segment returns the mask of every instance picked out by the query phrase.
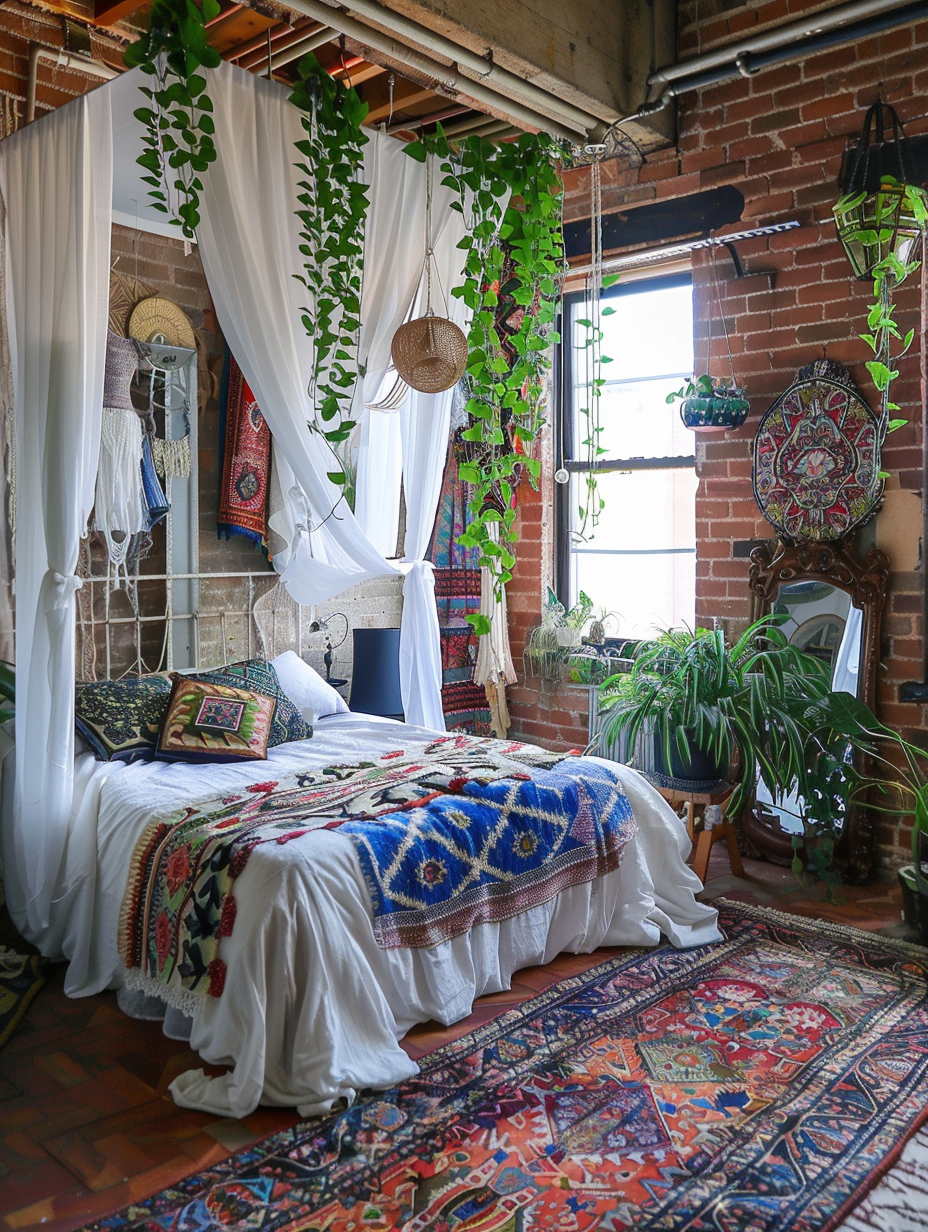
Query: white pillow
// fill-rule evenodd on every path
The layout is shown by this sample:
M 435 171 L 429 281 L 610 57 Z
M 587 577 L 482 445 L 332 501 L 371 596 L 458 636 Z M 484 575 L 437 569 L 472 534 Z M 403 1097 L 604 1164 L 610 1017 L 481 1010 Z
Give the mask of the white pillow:
M 332 714 L 348 712 L 348 706 L 339 693 L 293 651 L 286 651 L 271 661 L 283 690 L 299 709 L 305 719 L 310 711 L 316 719 Z

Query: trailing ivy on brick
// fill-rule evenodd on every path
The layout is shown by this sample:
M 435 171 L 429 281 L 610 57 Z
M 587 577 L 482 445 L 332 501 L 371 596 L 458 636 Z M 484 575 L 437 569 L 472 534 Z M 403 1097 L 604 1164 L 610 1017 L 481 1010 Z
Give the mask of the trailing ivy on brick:
M 435 135 L 406 147 L 410 155 L 424 162 L 427 151 L 440 157 L 444 183 L 458 195 L 453 204 L 467 219 L 462 282 L 451 291 L 472 310 L 466 374 L 468 427 L 462 433 L 467 458 L 459 466 L 459 475 L 469 486 L 469 510 L 472 520 L 458 543 L 479 549 L 481 566 L 488 567 L 498 594 L 511 578 L 518 535 L 514 529 L 517 486 L 523 475 L 536 488 L 542 466 L 533 449 L 543 422 L 551 344 L 560 339 L 553 328 L 565 268 L 562 228 L 562 187 L 559 170 L 567 158 L 561 145 L 547 134 L 523 134 L 515 141 L 498 144 L 472 135 L 452 147 L 439 127 Z M 514 332 L 507 332 L 507 344 L 515 353 L 514 363 L 503 348 L 497 311 L 503 279 L 518 310 L 509 317 Z M 489 620 L 478 613 L 466 617 L 479 635 L 489 632 Z
M 299 184 L 300 253 L 305 257 L 303 273 L 294 275 L 308 291 L 308 303 L 302 310 L 302 321 L 313 347 L 311 394 L 317 417 L 309 426 L 327 441 L 338 464 L 327 476 L 353 505 L 353 488 L 349 469 L 342 459 L 344 447 L 356 423 L 348 416 L 359 371 L 357 353 L 359 331 L 364 229 L 368 205 L 366 186 L 359 182 L 364 147 L 368 139 L 361 127 L 369 109 L 353 89 L 332 78 L 310 53 L 299 62 L 298 79 L 289 100 L 301 110 L 305 138 L 295 144 L 303 159 L 295 164 L 304 177 Z
M 197 70 L 216 68 L 220 62 L 219 52 L 207 44 L 206 24 L 220 13 L 219 0 L 202 0 L 200 7 L 191 0 L 152 0 L 149 31 L 128 47 L 123 58 L 128 67 L 138 67 L 154 80 L 151 87 L 141 86 L 141 92 L 150 102 L 133 113 L 145 127 L 144 151 L 137 161 L 145 173 L 141 178 L 149 187 L 150 204 L 159 212 L 172 215 L 170 222 L 180 227 L 185 238 L 193 238 L 199 221 L 199 194 L 203 186 L 201 176 L 215 159 L 213 108 L 207 89 L 207 78 Z M 176 215 L 172 210 L 173 200 L 177 201 Z

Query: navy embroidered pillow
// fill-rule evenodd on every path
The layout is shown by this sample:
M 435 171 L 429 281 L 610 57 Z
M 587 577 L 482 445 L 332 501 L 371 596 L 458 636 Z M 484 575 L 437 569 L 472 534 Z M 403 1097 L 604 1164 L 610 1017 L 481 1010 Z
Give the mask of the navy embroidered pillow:
M 75 697 L 75 727 L 99 761 L 119 760 L 127 762 L 149 759 L 155 755 L 160 731 L 169 704 L 172 682 L 167 672 L 138 676 L 128 676 L 122 679 L 93 682 L 77 682 Z
M 287 742 L 310 738 L 313 733 L 312 727 L 304 721 L 298 708 L 283 689 L 273 665 L 262 659 L 254 659 L 206 671 L 198 671 L 196 679 L 265 694 L 277 702 L 268 743 L 269 748 Z

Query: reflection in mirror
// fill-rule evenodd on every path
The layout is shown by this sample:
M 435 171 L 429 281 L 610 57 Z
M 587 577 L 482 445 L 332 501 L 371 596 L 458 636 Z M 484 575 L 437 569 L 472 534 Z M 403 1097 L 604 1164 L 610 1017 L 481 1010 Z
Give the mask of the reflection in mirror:
M 781 629 L 794 645 L 820 659 L 831 669 L 832 688 L 852 694 L 872 707 L 875 697 L 880 622 L 888 577 L 888 560 L 881 551 L 872 548 L 861 561 L 842 543 L 809 543 L 791 545 L 779 542 L 757 546 L 751 558 L 752 619 L 757 619 L 770 612 L 782 612 L 789 617 Z M 762 783 L 758 784 L 756 809 L 746 811 L 740 822 L 742 833 L 757 852 L 778 863 L 789 864 L 793 857 L 792 836 L 802 832 L 802 802 L 787 797 L 775 807 Z M 871 865 L 873 845 L 872 827 L 867 810 L 854 803 L 840 822 L 844 834 L 837 857 L 844 879 L 858 883 L 866 879 Z
M 816 658 L 830 668 L 832 689 L 858 695 L 861 650 L 862 610 L 852 604 L 850 594 L 823 580 L 804 579 L 779 586 L 772 611 L 789 617 L 780 628 L 792 645 Z M 789 834 L 802 832 L 803 801 L 794 794 L 774 799 L 759 778 L 756 793 L 757 802 L 778 818 L 781 829 Z

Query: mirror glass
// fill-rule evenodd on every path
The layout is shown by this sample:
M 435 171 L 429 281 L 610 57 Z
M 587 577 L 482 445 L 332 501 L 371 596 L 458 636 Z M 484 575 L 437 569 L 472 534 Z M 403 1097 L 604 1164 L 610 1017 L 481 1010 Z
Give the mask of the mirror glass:
M 807 579 L 780 585 L 772 611 L 790 616 L 780 629 L 794 646 L 826 663 L 831 673 L 832 688 L 858 696 L 861 660 L 863 612 L 852 604 L 849 594 L 826 581 Z M 763 782 L 758 781 L 756 800 L 778 817 L 782 831 L 789 833 L 802 833 L 802 803 L 795 795 L 773 801 Z

